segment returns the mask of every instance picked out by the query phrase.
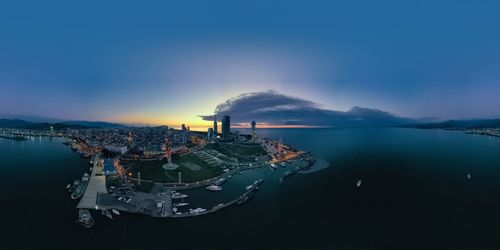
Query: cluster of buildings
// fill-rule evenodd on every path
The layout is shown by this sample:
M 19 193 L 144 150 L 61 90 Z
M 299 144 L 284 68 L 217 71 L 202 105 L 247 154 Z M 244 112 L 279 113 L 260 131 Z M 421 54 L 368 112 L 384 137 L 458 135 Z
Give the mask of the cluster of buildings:
M 100 148 L 109 152 L 124 155 L 125 158 L 156 158 L 163 157 L 168 146 L 175 152 L 185 152 L 190 150 L 186 145 L 203 143 L 203 141 L 199 139 L 200 135 L 195 132 L 191 132 L 189 128 L 183 124 L 181 130 L 170 128 L 166 126 L 150 127 L 145 127 L 137 128 L 133 127 L 106 129 L 94 129 L 76 130 L 68 131 L 67 135 L 71 138 L 84 143 L 93 148 Z
M 225 140 L 229 140 L 233 139 L 238 138 L 239 134 L 237 130 L 232 134 L 231 131 L 230 126 L 231 128 L 230 116 L 228 115 L 224 115 L 222 121 L 222 132 L 221 137 L 219 137 L 218 128 L 218 124 L 215 114 L 214 117 L 213 128 L 208 128 L 207 133 L 207 140 L 210 141 L 214 141 L 214 140 L 219 138 Z M 255 138 L 256 134 L 255 135 L 256 127 L 256 122 L 252 120 L 251 124 L 252 134 L 252 138 Z

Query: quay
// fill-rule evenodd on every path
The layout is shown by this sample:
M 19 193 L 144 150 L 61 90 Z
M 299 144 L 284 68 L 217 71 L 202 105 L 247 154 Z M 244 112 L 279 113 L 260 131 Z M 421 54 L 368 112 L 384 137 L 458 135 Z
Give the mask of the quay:
M 98 194 L 107 194 L 106 181 L 104 174 L 103 167 L 99 163 L 100 155 L 93 155 L 93 166 L 88 185 L 83 196 L 77 206 L 78 209 L 98 209 Z
M 226 208 L 235 204 L 240 200 L 245 198 L 247 196 L 252 192 L 253 192 L 259 187 L 262 182 L 261 182 L 257 185 L 255 185 L 244 193 L 235 199 L 227 203 L 222 203 L 211 208 L 206 210 L 207 211 L 196 213 L 189 213 L 177 214 L 173 214 L 169 217 L 180 218 L 191 217 L 195 216 L 204 215 L 216 212 L 224 208 Z

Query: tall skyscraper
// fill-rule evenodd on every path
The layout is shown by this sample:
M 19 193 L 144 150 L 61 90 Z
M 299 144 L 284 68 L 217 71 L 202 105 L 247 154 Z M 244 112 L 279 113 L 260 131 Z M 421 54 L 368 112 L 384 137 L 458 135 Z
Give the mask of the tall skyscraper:
M 212 140 L 214 138 L 213 129 L 214 128 L 208 128 L 207 135 L 207 140 Z
M 252 120 L 251 125 L 252 139 L 255 139 L 256 135 L 256 123 L 257 122 L 253 121 Z
M 222 124 L 222 136 L 224 139 L 228 139 L 230 136 L 230 116 L 226 115 L 223 117 Z
M 218 134 L 218 126 L 215 114 L 214 116 L 213 131 L 213 138 L 217 138 Z

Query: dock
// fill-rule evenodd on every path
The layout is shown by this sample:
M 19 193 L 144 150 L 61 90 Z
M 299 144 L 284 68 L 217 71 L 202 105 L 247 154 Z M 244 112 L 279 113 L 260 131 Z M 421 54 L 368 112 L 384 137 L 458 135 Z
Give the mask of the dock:
M 97 201 L 99 193 L 103 194 L 107 193 L 105 176 L 103 172 L 103 167 L 99 165 L 99 155 L 93 155 L 93 166 L 88 185 L 83 196 L 77 206 L 78 209 L 98 209 Z

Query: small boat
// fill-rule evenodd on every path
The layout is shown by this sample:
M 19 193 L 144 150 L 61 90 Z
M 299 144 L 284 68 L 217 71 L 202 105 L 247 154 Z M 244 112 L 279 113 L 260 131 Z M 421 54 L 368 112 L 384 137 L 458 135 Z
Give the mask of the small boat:
M 66 189 L 69 189 L 71 186 L 71 184 L 67 184 L 66 187 Z
M 172 210 L 174 213 L 177 212 L 177 207 L 173 207 Z
M 357 187 L 360 187 L 362 185 L 362 181 L 360 180 L 358 180 L 356 184 Z
M 180 203 L 173 203 L 173 206 L 177 207 L 184 206 L 188 205 L 190 203 L 182 202 Z
M 104 215 L 110 219 L 113 219 L 112 214 L 107 210 L 103 210 L 102 209 L 101 214 Z
M 115 209 L 110 210 L 116 215 L 120 215 L 119 211 Z
M 216 180 L 216 182 L 215 180 L 213 184 L 219 186 L 223 184 L 224 182 L 225 184 L 226 178 L 220 178 Z
M 264 181 L 263 179 L 259 179 L 259 180 L 254 181 L 254 183 L 244 188 L 248 191 L 249 191 L 257 187 Z
M 182 212 L 175 212 L 175 215 L 182 215 Z
M 179 199 L 188 197 L 188 195 L 179 193 L 174 191 L 172 191 L 172 199 Z
M 223 170 L 224 173 L 229 171 L 230 169 L 227 168 Z
M 88 209 L 80 209 L 78 213 L 78 216 L 77 223 L 83 227 L 88 228 L 92 228 L 90 227 L 94 226 L 94 220 L 91 215 Z
M 81 181 L 77 179 L 77 180 L 74 181 L 72 185 L 68 190 L 68 192 L 73 193 L 76 189 L 80 182 Z
M 93 167 L 88 168 L 90 169 L 91 172 L 93 169 Z
M 202 208 L 198 208 L 194 209 L 189 209 L 189 212 L 192 213 L 201 213 L 207 211 L 206 209 Z
M 217 185 L 212 184 L 206 187 L 206 189 L 210 191 L 221 191 L 222 189 L 222 187 Z
M 471 179 L 471 174 L 469 172 L 467 175 L 467 179 Z

